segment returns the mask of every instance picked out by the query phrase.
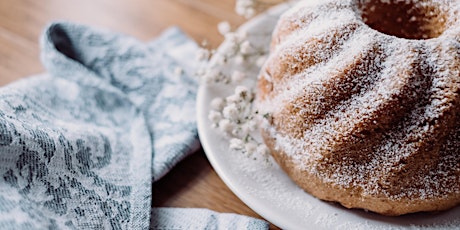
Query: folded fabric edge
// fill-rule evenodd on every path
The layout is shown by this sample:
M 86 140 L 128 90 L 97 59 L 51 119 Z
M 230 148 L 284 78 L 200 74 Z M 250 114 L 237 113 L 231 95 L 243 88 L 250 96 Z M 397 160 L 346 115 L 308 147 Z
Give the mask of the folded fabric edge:
M 258 229 L 268 229 L 269 225 L 267 221 L 237 214 L 225 213 L 221 213 L 207 209 L 199 208 L 153 208 L 151 214 L 151 222 L 150 229 L 251 229 L 249 230 Z

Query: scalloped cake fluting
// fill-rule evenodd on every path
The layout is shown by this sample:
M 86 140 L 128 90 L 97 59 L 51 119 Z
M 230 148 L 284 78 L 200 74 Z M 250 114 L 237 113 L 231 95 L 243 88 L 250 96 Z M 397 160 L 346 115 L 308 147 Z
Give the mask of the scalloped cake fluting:
M 453 0 L 424 1 L 406 0 L 333 0 L 322 1 L 308 0 L 300 2 L 281 17 L 273 34 L 270 55 L 259 76 L 257 90 L 256 109 L 265 116 L 261 123 L 261 130 L 264 141 L 279 164 L 300 187 L 320 199 L 338 202 L 349 208 L 360 208 L 387 215 L 400 215 L 413 212 L 446 210 L 460 204 L 460 2 Z

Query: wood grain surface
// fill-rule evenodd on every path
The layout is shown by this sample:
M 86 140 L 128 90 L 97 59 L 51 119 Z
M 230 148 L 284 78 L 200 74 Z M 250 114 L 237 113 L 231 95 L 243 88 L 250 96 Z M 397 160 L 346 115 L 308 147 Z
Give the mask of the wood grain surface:
M 211 47 L 217 47 L 223 39 L 217 31 L 217 24 L 223 20 L 228 21 L 235 26 L 239 25 L 245 20 L 234 13 L 234 0 L 39 0 L 1 0 L 0 5 L 0 85 L 4 85 L 18 79 L 45 71 L 39 59 L 39 37 L 44 27 L 52 21 L 66 20 L 108 29 L 133 36 L 142 41 L 147 41 L 154 38 L 167 28 L 173 26 L 178 26 L 193 39 L 199 43 L 206 40 Z M 153 185 L 153 207 L 183 207 L 206 208 L 220 212 L 236 213 L 261 218 L 235 196 L 217 175 L 208 162 L 203 152 L 199 151 L 179 164 L 164 178 Z M 270 229 L 277 229 L 272 224 Z

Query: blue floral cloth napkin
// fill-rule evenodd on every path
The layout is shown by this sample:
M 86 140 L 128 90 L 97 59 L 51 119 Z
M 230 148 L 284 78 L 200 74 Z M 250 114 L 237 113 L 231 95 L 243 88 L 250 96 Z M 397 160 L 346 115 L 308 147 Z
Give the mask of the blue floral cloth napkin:
M 170 29 L 152 43 L 145 44 L 125 35 L 65 22 L 51 24 L 46 30 L 42 38 L 42 60 L 49 73 L 23 79 L 0 89 L 0 229 L 233 229 L 265 229 L 269 227 L 264 221 L 233 214 L 220 214 L 209 210 L 193 209 L 151 208 L 152 183 L 162 177 L 178 162 L 199 148 L 195 119 L 195 96 L 197 85 L 192 77 L 196 45 L 177 29 Z

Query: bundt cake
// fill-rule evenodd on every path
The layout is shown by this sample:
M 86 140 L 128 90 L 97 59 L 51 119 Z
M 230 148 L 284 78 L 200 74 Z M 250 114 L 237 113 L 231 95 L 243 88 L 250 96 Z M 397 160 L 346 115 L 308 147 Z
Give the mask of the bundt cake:
M 415 0 L 302 0 L 280 18 L 273 34 L 270 54 L 260 73 L 257 85 L 256 109 L 263 117 L 261 123 L 262 136 L 272 155 L 287 174 L 304 190 L 322 200 L 338 202 L 348 208 L 359 208 L 391 216 L 423 211 L 437 211 L 451 208 L 460 204 L 460 1 L 452 0 L 419 1 Z

